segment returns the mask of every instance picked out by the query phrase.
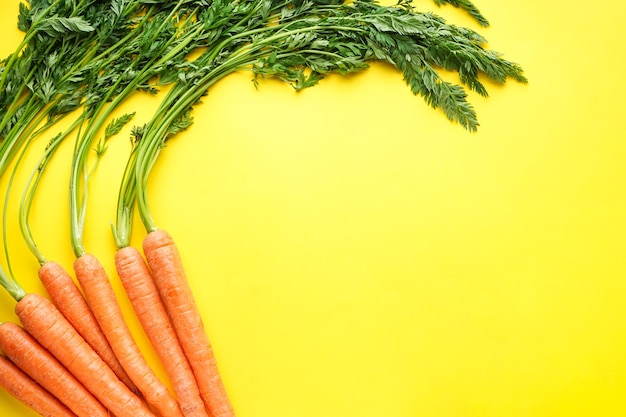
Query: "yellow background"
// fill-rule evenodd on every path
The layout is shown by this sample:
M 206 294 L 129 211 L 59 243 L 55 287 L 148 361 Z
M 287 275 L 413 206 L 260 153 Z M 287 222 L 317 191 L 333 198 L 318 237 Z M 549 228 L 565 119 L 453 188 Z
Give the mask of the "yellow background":
M 398 73 L 378 64 L 356 77 L 330 77 L 314 88 L 298 94 L 278 82 L 264 82 L 255 90 L 247 73 L 233 75 L 218 84 L 196 110 L 194 127 L 168 145 L 151 179 L 151 199 L 156 221 L 177 239 L 228 389 L 240 417 L 417 417 L 531 417 L 577 416 L 622 417 L 626 415 L 626 145 L 624 122 L 625 6 L 623 2 L 520 1 L 475 0 L 493 26 L 482 30 L 462 13 L 424 0 L 414 4 L 481 32 L 495 49 L 524 67 L 530 84 L 489 85 L 490 98 L 469 95 L 482 123 L 477 134 L 468 134 L 411 94 Z M 108 224 L 113 218 L 118 183 L 128 149 L 127 132 L 115 139 L 92 183 L 85 246 L 100 257 L 112 273 L 114 246 Z M 66 195 L 69 143 L 55 161 L 33 213 L 34 233 L 44 253 L 71 268 L 72 258 L 68 237 Z M 8 233 L 12 268 L 28 291 L 43 291 L 36 277 L 37 264 L 21 241 L 13 207 L 22 191 L 18 180 L 10 200 Z M 18 0 L 4 0 L 0 17 L 0 56 L 7 56 L 21 39 L 15 27 Z M 0 415 L 12 417 L 32 415 L 3 391 L 0 395 Z M 126 108 L 139 111 L 134 123 L 146 120 L 157 101 L 138 97 Z M 161 375 L 160 367 L 131 314 L 127 315 L 139 342 Z M 14 320 L 12 298 L 2 294 L 0 320 Z M 138 245 L 145 231 L 138 226 L 133 243 Z M 121 291 L 120 300 L 127 313 L 131 311 Z

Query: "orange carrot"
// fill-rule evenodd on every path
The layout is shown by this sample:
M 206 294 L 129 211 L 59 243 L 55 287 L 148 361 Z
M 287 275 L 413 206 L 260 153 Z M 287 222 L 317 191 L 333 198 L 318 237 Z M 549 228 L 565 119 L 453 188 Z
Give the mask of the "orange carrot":
M 121 364 L 145 398 L 147 403 L 153 407 L 164 417 L 183 417 L 179 406 L 176 400 L 170 393 L 165 385 L 161 382 L 147 363 L 141 351 L 135 342 L 126 322 L 106 272 L 96 257 L 91 254 L 84 254 L 75 259 L 74 266 L 76 276 L 85 294 L 86 299 L 90 307 Z
M 85 341 L 49 300 L 35 293 L 30 293 L 21 298 L 15 309 L 17 315 L 26 330 L 44 347 L 49 351 L 107 408 L 117 417 L 155 417 L 139 397 L 133 393 L 128 388 Z
M 77 415 L 81 417 L 108 417 L 108 412 L 100 402 L 49 352 L 44 348 L 27 332 L 19 326 L 11 322 L 0 323 L 0 348 L 13 363 L 57 398 Z
M 77 285 L 66 270 L 56 262 L 47 261 L 40 268 L 38 272 L 41 281 L 53 302 L 60 311 L 86 341 L 115 373 L 133 392 L 138 393 L 137 389 L 126 373 L 116 357 L 106 338 Z
M 213 350 L 203 324 L 201 316 L 187 279 L 179 252 L 172 237 L 164 230 L 151 231 L 144 239 L 143 248 L 146 259 L 164 304 L 186 355 L 198 382 L 201 395 L 210 412 L 213 417 L 231 417 L 235 415 L 220 375 Z
M 77 417 L 55 397 L 24 373 L 18 367 L 5 357 L 0 355 L 0 384 L 6 391 L 25 405 L 44 417 Z
M 127 246 L 118 250 L 115 255 L 115 261 L 117 272 L 140 322 L 151 343 L 164 366 L 166 371 L 169 376 L 178 399 L 184 417 L 208 417 L 195 378 L 177 337 L 161 301 L 160 297 L 149 270 L 140 252 L 135 247 Z

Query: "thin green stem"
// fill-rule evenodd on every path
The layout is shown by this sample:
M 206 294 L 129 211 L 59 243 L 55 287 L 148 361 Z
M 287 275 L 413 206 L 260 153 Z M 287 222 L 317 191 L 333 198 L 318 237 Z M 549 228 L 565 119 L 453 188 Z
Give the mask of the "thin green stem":
M 181 89 L 183 93 L 176 102 L 176 106 L 170 108 L 165 112 L 160 112 L 161 117 L 158 123 L 151 123 L 151 126 L 156 126 L 155 131 L 147 131 L 140 144 L 140 148 L 135 165 L 135 182 L 138 211 L 143 225 L 148 233 L 158 229 L 150 208 L 148 194 L 148 178 L 166 139 L 171 125 L 176 120 L 203 96 L 210 87 L 229 74 L 236 71 L 243 66 L 250 65 L 255 61 L 253 57 L 240 55 L 231 58 L 223 64 L 208 73 L 194 89 Z M 153 118 L 151 122 L 157 120 Z
M 30 214 L 39 184 L 48 165 L 64 140 L 80 125 L 80 119 L 76 119 L 70 127 L 52 139 L 29 176 L 20 201 L 19 214 L 19 218 L 20 230 L 28 248 L 36 258 L 41 266 L 46 262 L 46 258 L 37 245 L 32 232 L 29 221 Z
M 19 302 L 27 293 L 19 283 L 10 277 L 2 266 L 0 264 L 0 285 L 5 288 L 12 298 Z
M 3 237 L 5 260 L 6 258 L 8 273 L 13 277 L 12 265 L 10 261 L 7 227 L 7 221 L 8 205 L 12 191 L 14 180 L 22 161 L 26 154 L 31 144 L 36 138 L 40 134 L 48 127 L 52 125 L 52 122 L 37 130 L 37 128 L 41 122 L 46 117 L 46 113 L 39 114 L 38 110 L 39 117 L 33 117 L 33 121 L 29 123 L 27 128 L 19 135 L 14 142 L 24 144 L 13 148 L 17 151 L 21 149 L 16 162 L 9 177 L 7 189 L 6 188 L 2 214 Z M 0 175 L 5 171 L 7 165 L 3 164 Z
M 16 123 L 16 127 L 10 132 L 10 136 L 5 137 L 0 147 L 0 175 L 2 175 L 15 155 L 19 150 L 20 145 L 25 137 L 24 132 L 32 131 L 42 119 L 36 117 L 44 106 L 42 102 L 33 96 L 27 105 L 24 112 Z
M 136 198 L 137 187 L 133 175 L 135 170 L 136 158 L 136 153 L 137 147 L 134 146 L 125 168 L 117 200 L 116 223 L 111 225 L 112 231 L 117 248 L 120 249 L 129 246 L 130 242 L 133 214 Z
M 120 76 L 104 98 L 94 113 L 98 116 L 90 118 L 85 135 L 77 141 L 77 145 L 74 154 L 70 179 L 70 188 L 71 244 L 76 257 L 80 257 L 85 251 L 83 240 L 89 174 L 85 174 L 89 149 L 97 134 L 113 111 L 132 93 L 136 91 L 138 87 L 147 81 L 155 75 L 154 69 L 172 60 L 184 52 L 202 31 L 202 25 L 194 23 L 195 27 L 192 31 L 186 33 L 182 39 L 178 39 L 176 35 L 162 45 L 161 52 L 153 50 L 154 56 L 121 92 L 108 104 L 109 100 L 122 80 Z M 83 186 L 79 188 L 80 180 L 80 173 L 83 173 Z M 172 43 L 177 41 L 176 45 L 162 55 Z M 182 27 L 184 29 L 185 23 L 192 22 L 191 17 L 188 17 Z M 165 28 L 164 23 L 159 28 L 159 32 Z

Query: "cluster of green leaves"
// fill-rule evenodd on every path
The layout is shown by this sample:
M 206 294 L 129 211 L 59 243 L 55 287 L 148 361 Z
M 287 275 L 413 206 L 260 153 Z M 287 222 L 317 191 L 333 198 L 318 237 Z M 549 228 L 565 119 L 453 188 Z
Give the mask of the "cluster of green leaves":
M 113 112 L 134 93 L 156 93 L 160 85 L 171 85 L 150 121 L 132 129 L 133 147 L 120 189 L 117 220 L 113 232 L 119 247 L 128 244 L 134 206 L 138 203 L 142 221 L 148 230 L 156 228 L 150 212 L 146 191 L 149 173 L 168 139 L 188 128 L 193 121 L 192 111 L 215 83 L 232 72 L 247 69 L 253 73 L 253 82 L 258 85 L 263 78 L 277 78 L 300 90 L 314 86 L 329 73 L 346 74 L 364 70 L 373 62 L 384 62 L 398 68 L 412 92 L 423 97 L 428 104 L 442 111 L 447 118 L 473 132 L 478 126 L 476 112 L 468 101 L 467 89 L 486 97 L 487 91 L 482 78 L 503 84 L 509 78 L 522 82 L 526 81 L 520 66 L 485 48 L 486 40 L 476 31 L 450 24 L 437 15 L 416 10 L 410 0 L 399 0 L 395 6 L 383 6 L 373 0 L 340 1 L 208 0 L 33 0 L 19 9 L 18 26 L 26 35 L 17 50 L 0 63 L 0 158 L 12 159 L 15 151 L 69 114 L 78 114 L 73 125 L 79 133 L 69 130 L 56 136 L 33 177 L 34 186 L 58 144 L 72 132 L 76 134 L 74 156 L 71 171 L 72 244 L 77 255 L 82 254 L 82 235 L 88 179 L 92 171 L 86 167 L 91 150 L 95 148 L 97 158 L 104 154 L 107 141 L 120 131 L 131 115 L 111 120 Z M 481 25 L 487 26 L 488 22 L 470 0 L 433 0 L 438 5 L 446 4 L 463 9 Z M 442 70 L 458 73 L 458 83 L 447 82 L 440 74 Z M 34 192 L 32 186 L 24 203 L 23 219 L 27 218 Z M 37 253 L 27 222 L 23 220 L 25 233 L 32 249 Z M 98 142 L 98 134 L 108 122 L 109 128 Z M 10 151 L 3 148 L 5 143 L 11 143 Z

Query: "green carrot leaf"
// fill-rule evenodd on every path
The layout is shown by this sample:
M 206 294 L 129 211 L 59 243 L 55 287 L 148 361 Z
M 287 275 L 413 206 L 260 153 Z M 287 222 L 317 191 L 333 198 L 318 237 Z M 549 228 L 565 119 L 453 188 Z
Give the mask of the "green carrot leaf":
M 81 17 L 65 17 L 53 16 L 44 21 L 39 29 L 51 36 L 61 35 L 70 32 L 91 32 L 95 30 L 95 28 Z

